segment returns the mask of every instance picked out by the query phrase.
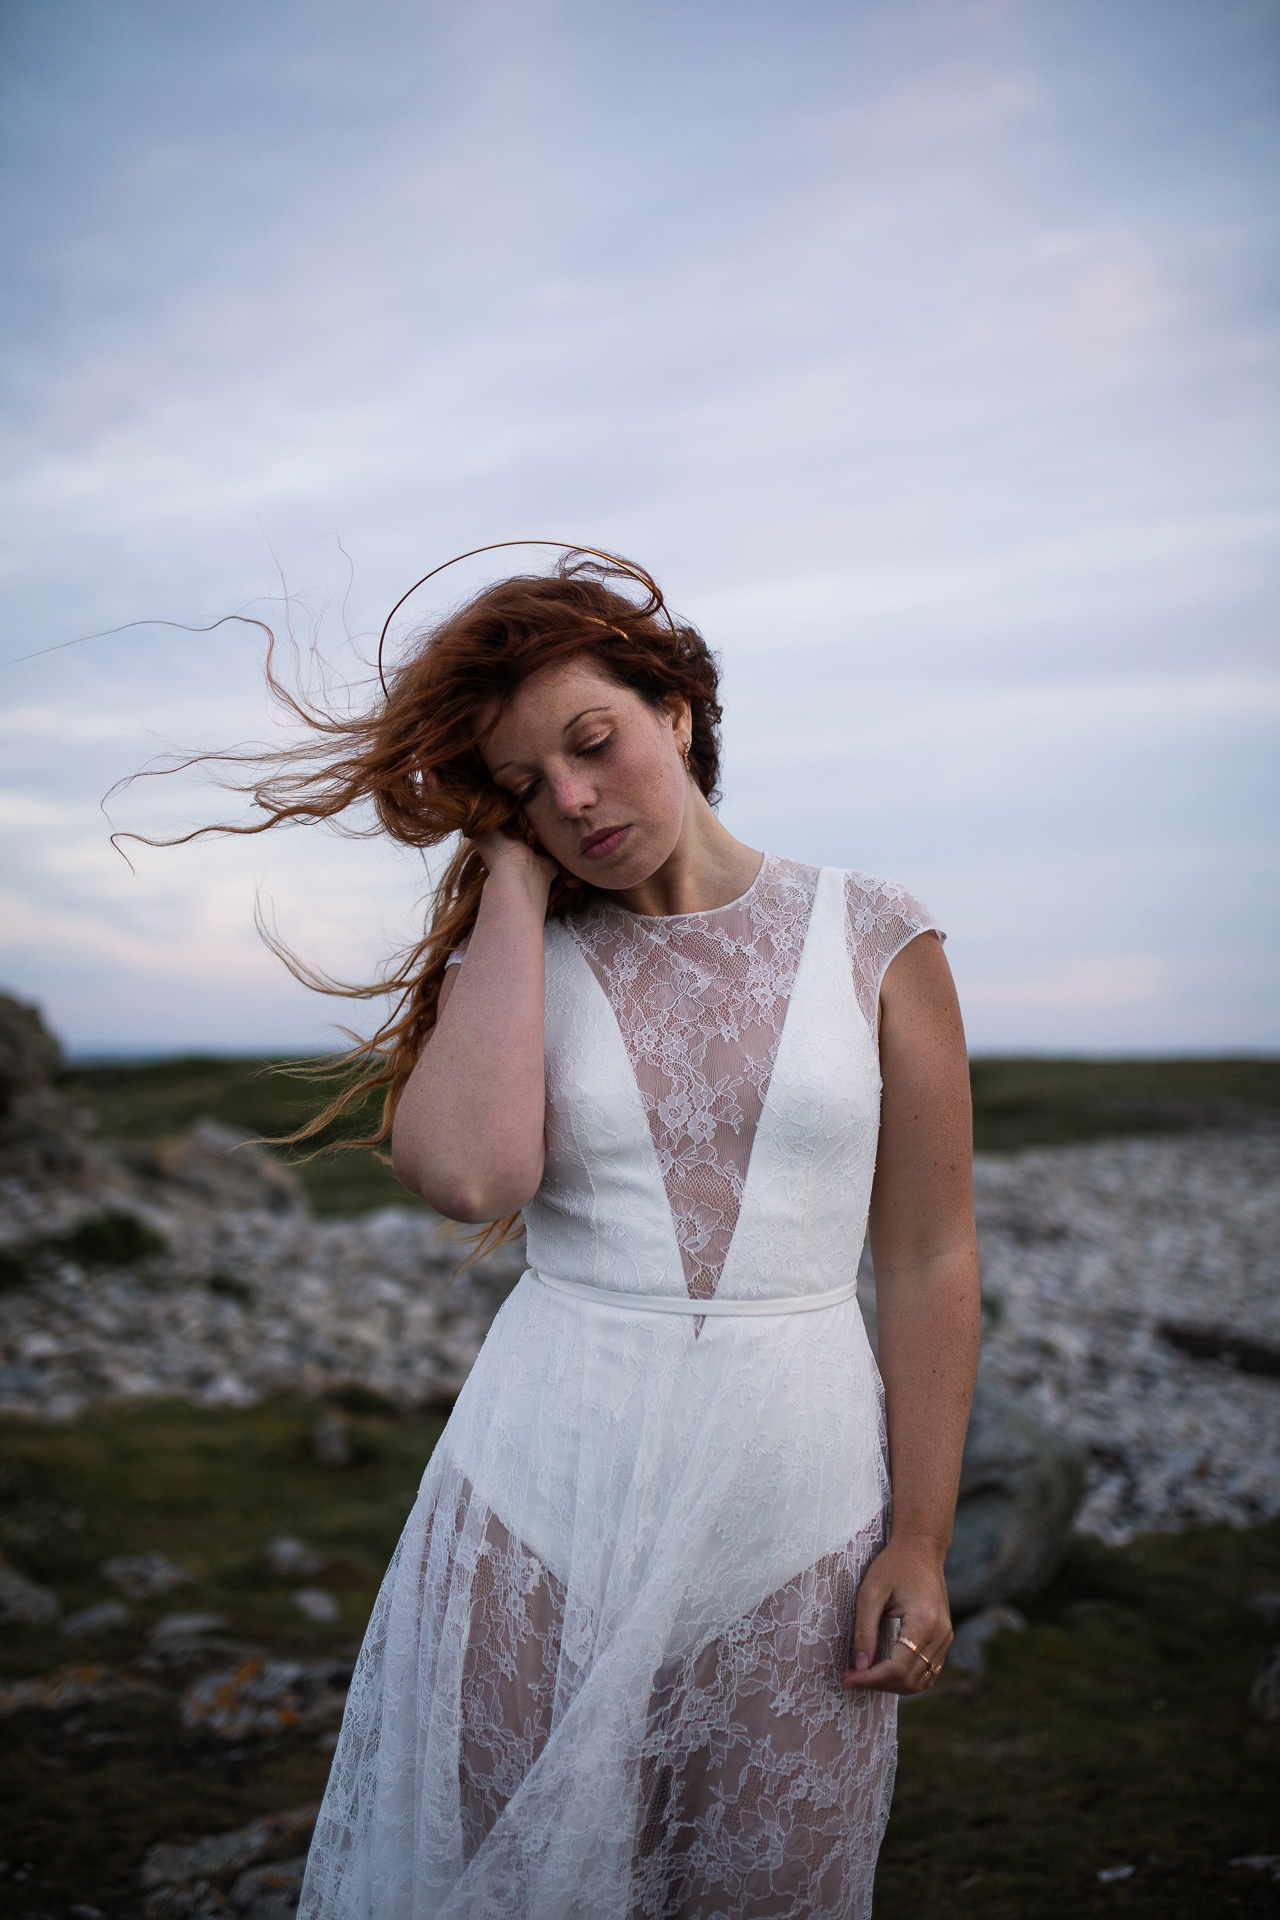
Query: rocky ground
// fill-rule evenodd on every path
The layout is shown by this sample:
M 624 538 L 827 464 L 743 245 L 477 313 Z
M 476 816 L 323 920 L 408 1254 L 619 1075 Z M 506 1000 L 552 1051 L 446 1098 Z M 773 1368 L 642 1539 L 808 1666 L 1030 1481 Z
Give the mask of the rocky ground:
M 359 1383 L 399 1406 L 429 1405 L 457 1393 L 497 1306 L 523 1267 L 518 1246 L 458 1273 L 465 1248 L 425 1212 L 393 1208 L 349 1221 L 317 1223 L 292 1177 L 264 1153 L 207 1121 L 167 1148 L 123 1151 L 85 1144 L 78 1178 L 53 1182 L 12 1174 L 0 1184 L 0 1250 L 11 1284 L 0 1296 L 0 1410 L 63 1421 L 103 1398 L 178 1393 L 208 1405 L 247 1405 L 273 1391 L 318 1392 L 337 1383 Z M 985 1377 L 1088 1452 L 1090 1488 L 1077 1527 L 1115 1544 L 1142 1530 L 1267 1519 L 1280 1508 L 1280 1132 L 1264 1129 L 1094 1144 L 978 1159 L 975 1171 L 987 1314 Z
M 207 1405 L 249 1405 L 270 1391 L 318 1392 L 338 1382 L 362 1384 L 404 1407 L 456 1396 L 496 1309 L 523 1268 L 519 1250 L 506 1250 L 460 1273 L 468 1248 L 425 1211 L 393 1208 L 346 1222 L 315 1222 L 297 1183 L 277 1162 L 208 1120 L 164 1148 L 118 1150 L 87 1145 L 77 1181 L 55 1184 L 14 1177 L 0 1181 L 0 1261 L 7 1255 L 10 1284 L 0 1298 L 0 1410 L 63 1420 L 106 1398 L 177 1393 Z
M 1259 1129 L 1085 1145 L 977 1160 L 975 1182 L 988 1323 L 983 1364 L 986 1375 L 1052 1428 L 1075 1438 L 1087 1452 L 1089 1484 L 1076 1529 L 1117 1545 L 1142 1532 L 1221 1523 L 1247 1526 L 1280 1513 L 1280 1130 Z
M 316 1395 L 339 1386 L 361 1388 L 402 1409 L 440 1406 L 458 1393 L 496 1310 L 524 1267 L 521 1246 L 509 1246 L 460 1271 L 470 1246 L 425 1210 L 394 1206 L 351 1219 L 317 1220 L 296 1177 L 246 1137 L 208 1120 L 159 1145 L 97 1140 L 76 1103 L 53 1087 L 59 1047 L 33 1009 L 0 995 L 0 1411 L 62 1422 L 105 1400 L 176 1394 L 208 1406 L 249 1407 L 270 1393 Z M 1076 1528 L 1116 1545 L 1140 1531 L 1265 1520 L 1280 1511 L 1280 1125 L 1262 1117 L 1252 1126 L 977 1157 L 975 1179 L 987 1322 L 980 1406 L 1012 1408 L 1023 1439 L 984 1439 L 985 1455 L 1022 1446 L 1029 1414 L 1084 1452 L 1088 1486 Z M 874 1285 L 864 1258 L 863 1301 L 874 1334 Z

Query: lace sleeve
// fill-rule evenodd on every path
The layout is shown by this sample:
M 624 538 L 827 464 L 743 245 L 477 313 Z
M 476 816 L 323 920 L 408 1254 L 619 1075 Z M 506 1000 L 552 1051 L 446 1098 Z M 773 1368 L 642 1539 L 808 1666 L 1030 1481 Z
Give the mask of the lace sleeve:
M 848 949 L 859 1005 L 873 1032 L 877 1027 L 880 986 L 889 964 L 905 946 L 922 932 L 932 930 L 943 940 L 947 937 L 932 915 L 909 891 L 897 883 L 880 877 L 851 871 L 845 875 L 847 913 L 846 924 Z

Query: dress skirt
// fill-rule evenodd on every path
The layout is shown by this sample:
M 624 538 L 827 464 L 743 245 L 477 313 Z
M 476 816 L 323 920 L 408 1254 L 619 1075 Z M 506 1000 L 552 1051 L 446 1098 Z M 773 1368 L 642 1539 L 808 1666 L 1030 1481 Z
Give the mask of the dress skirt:
M 308 1920 L 854 1920 L 865 1917 L 892 1787 L 897 1702 L 891 1695 L 843 1691 L 859 1579 L 883 1542 L 888 1493 L 880 1384 L 856 1302 L 770 1316 L 666 1314 L 567 1296 L 528 1272 L 500 1311 L 430 1463 L 377 1601 L 353 1682 L 298 1911 Z

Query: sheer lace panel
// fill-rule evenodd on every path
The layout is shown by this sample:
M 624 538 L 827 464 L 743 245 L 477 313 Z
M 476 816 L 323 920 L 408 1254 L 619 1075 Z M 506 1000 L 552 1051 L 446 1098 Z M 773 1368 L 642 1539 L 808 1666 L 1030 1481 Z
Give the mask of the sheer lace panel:
M 758 1607 L 686 1658 L 661 1668 L 653 1677 L 639 1762 L 639 1802 L 627 1920 L 809 1920 L 814 1914 L 863 1914 L 893 1779 L 894 1703 L 884 1695 L 846 1696 L 838 1678 L 850 1656 L 857 1591 L 867 1566 L 884 1542 L 879 1518 L 855 1539 L 791 1579 Z M 565 1589 L 493 1515 L 476 1508 L 470 1487 L 460 1478 L 443 1491 L 427 1536 L 451 1533 L 456 1580 L 470 1572 L 470 1604 L 456 1624 L 464 1633 L 458 1766 L 465 1860 L 475 1859 L 576 1696 L 584 1676 L 564 1646 Z
M 927 910 L 909 891 L 895 882 L 862 873 L 850 872 L 845 875 L 847 944 L 859 1006 L 870 1027 L 877 1030 L 880 987 L 886 969 L 898 952 L 922 931 L 930 928 L 946 939 Z
M 662 917 L 640 915 L 600 902 L 569 924 L 614 1009 L 646 1110 L 682 1254 L 689 1294 L 708 1299 L 715 1291 L 739 1213 L 752 1144 L 767 1091 L 811 913 L 818 869 L 766 854 L 757 880 L 739 900 L 707 913 Z

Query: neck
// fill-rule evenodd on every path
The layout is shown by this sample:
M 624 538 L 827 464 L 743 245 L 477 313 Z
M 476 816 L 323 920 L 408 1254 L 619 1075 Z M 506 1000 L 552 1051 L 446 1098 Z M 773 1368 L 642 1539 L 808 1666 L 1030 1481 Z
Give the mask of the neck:
M 759 873 L 764 855 L 740 843 L 725 829 L 700 791 L 690 781 L 679 839 L 667 860 L 641 884 L 618 892 L 604 892 L 604 897 L 629 910 L 643 915 L 662 916 L 704 912 L 730 903 L 748 890 Z

